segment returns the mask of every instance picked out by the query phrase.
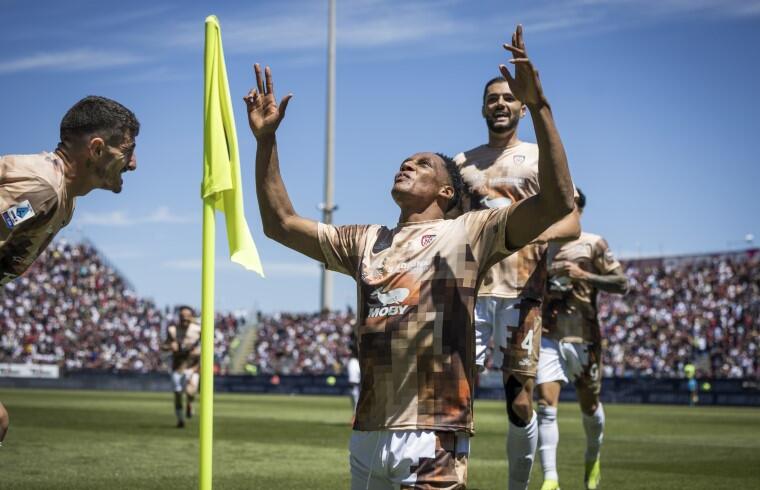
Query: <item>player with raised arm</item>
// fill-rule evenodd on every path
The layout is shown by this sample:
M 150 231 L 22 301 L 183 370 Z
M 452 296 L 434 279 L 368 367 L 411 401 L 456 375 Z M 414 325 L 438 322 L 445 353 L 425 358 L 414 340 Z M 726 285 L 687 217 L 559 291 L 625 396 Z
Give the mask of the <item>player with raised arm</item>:
M 0 225 L 0 287 L 22 274 L 46 248 L 56 234 L 72 220 L 76 197 L 83 196 L 97 188 L 110 190 L 115 193 L 121 192 L 124 172 L 135 170 L 137 164 L 134 151 L 140 125 L 132 111 L 115 101 L 100 96 L 89 96 L 80 100 L 66 112 L 60 124 L 60 140 L 54 152 L 46 152 L 30 155 L 0 155 L 0 214 L 2 218 Z M 8 415 L 5 411 L 4 423 L 5 429 L 0 429 L 3 435 L 8 425 Z
M 192 418 L 192 404 L 198 391 L 199 382 L 201 327 L 195 320 L 193 310 L 188 306 L 183 306 L 178 309 L 179 320 L 176 325 L 170 325 L 167 329 L 167 337 L 163 348 L 172 352 L 172 380 L 174 396 L 175 413 L 177 420 L 177 428 L 185 428 L 185 417 Z M 186 399 L 186 406 L 183 412 L 183 395 Z
M 486 362 L 486 352 L 489 342 L 493 341 L 492 367 L 502 371 L 508 422 L 507 449 L 510 490 L 527 490 L 538 441 L 537 417 L 533 408 L 533 391 L 541 340 L 541 303 L 546 281 L 546 240 L 574 240 L 580 233 L 578 214 L 574 211 L 541 236 L 540 242 L 529 244 L 492 267 L 485 276 L 479 289 L 475 312 L 476 344 L 476 363 L 482 370 Z M 484 88 L 481 112 L 488 130 L 488 143 L 456 155 L 454 159 L 459 167 L 467 190 L 460 211 L 507 207 L 539 192 L 539 146 L 518 139 L 518 125 L 528 108 L 514 93 L 505 76 L 488 80 Z M 523 44 L 516 57 L 527 57 Z
M 474 369 L 474 342 L 473 311 L 478 287 L 489 267 L 534 239 L 573 209 L 573 188 L 564 150 L 532 63 L 522 55 L 515 58 L 515 78 L 502 65 L 501 69 L 513 89 L 530 109 L 538 142 L 540 192 L 510 207 L 471 212 L 454 219 L 444 219 L 446 212 L 456 205 L 461 193 L 461 177 L 452 159 L 436 153 L 417 153 L 404 160 L 394 178 L 391 194 L 401 211 L 397 226 L 390 228 L 378 225 L 333 226 L 306 219 L 295 212 L 280 174 L 275 134 L 291 98 L 290 94 L 277 105 L 270 71 L 256 66 L 257 87 L 245 97 L 250 125 L 257 142 L 256 165 L 256 188 L 265 235 L 356 279 L 358 295 L 356 333 L 361 371 L 361 389 L 350 447 L 351 489 L 432 488 L 465 488 L 469 438 L 473 431 L 472 404 Z M 518 30 L 509 51 L 522 54 L 522 32 Z
M 549 284 L 544 310 L 544 335 L 542 339 L 537 378 L 539 401 L 538 415 L 539 427 L 539 450 L 544 476 L 543 490 L 559 490 L 559 482 L 556 464 L 556 454 L 559 435 L 557 420 L 557 408 L 562 384 L 572 381 L 575 385 L 583 417 L 583 424 L 587 440 L 584 483 L 587 489 L 597 489 L 601 478 L 599 458 L 605 420 L 605 414 L 599 398 L 601 387 L 601 333 L 597 315 L 597 297 L 599 290 L 623 295 L 627 289 L 627 280 L 620 264 L 613 255 L 604 238 L 584 231 L 578 239 L 561 245 L 549 244 Z M 582 212 L 586 203 L 585 195 L 579 190 L 576 199 L 577 208 Z

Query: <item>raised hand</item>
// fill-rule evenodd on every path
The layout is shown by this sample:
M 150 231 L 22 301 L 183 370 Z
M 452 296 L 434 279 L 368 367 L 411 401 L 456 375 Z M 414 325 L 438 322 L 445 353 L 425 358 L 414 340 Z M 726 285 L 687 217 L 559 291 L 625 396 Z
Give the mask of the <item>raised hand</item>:
M 278 105 L 275 97 L 271 72 L 269 67 L 265 67 L 265 84 L 262 80 L 260 64 L 255 64 L 254 69 L 256 77 L 257 87 L 251 89 L 247 95 L 243 98 L 246 103 L 247 108 L 249 125 L 255 137 L 260 138 L 274 135 L 285 114 L 285 111 L 289 102 L 292 97 L 292 93 L 285 96 Z
M 527 54 L 523 37 L 523 31 L 522 26 L 518 24 L 515 32 L 512 36 L 512 40 L 511 44 L 504 44 L 503 47 L 512 53 L 513 58 L 508 61 L 515 66 L 515 76 L 513 77 L 505 65 L 500 65 L 499 68 L 502 74 L 508 82 L 511 90 L 515 97 L 529 107 L 534 106 L 549 105 L 543 93 L 538 72 L 533 66 Z

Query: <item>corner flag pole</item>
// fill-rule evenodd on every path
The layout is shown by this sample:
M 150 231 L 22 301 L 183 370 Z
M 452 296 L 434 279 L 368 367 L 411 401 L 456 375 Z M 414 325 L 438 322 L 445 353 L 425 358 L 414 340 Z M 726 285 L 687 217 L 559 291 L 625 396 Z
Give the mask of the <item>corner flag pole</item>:
M 203 202 L 201 349 L 200 452 L 199 483 L 200 490 L 212 490 L 213 405 L 214 387 L 214 334 L 215 210 L 224 213 L 230 256 L 230 260 L 264 276 L 263 268 L 245 217 L 237 138 L 221 39 L 221 29 L 217 18 L 213 15 L 206 17 L 205 28 L 204 77 L 204 160 L 201 194 Z
M 214 384 L 213 376 L 214 330 L 214 313 L 215 231 L 215 210 L 212 198 L 205 198 L 203 202 L 202 279 L 201 342 L 200 408 L 200 452 L 199 485 L 200 490 L 212 490 L 213 410 Z

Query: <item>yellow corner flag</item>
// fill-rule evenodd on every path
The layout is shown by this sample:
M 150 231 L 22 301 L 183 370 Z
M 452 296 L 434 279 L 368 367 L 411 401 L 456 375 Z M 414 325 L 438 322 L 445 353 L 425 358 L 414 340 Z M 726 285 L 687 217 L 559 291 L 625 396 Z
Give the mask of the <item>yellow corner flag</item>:
M 244 210 L 237 140 L 218 20 L 213 14 L 205 19 L 204 100 L 204 162 L 202 188 L 203 210 L 203 235 L 201 329 L 200 446 L 199 489 L 212 490 L 213 411 L 214 383 L 213 379 L 214 357 L 214 300 L 215 210 L 224 212 L 231 260 L 263 275 L 262 266 L 244 215 Z
M 204 170 L 202 186 L 202 198 L 206 201 L 210 200 L 214 208 L 224 213 L 231 259 L 248 269 L 264 275 L 261 263 L 244 215 L 243 198 L 239 162 L 238 146 L 222 45 L 220 27 L 216 16 L 206 17 L 204 109 Z

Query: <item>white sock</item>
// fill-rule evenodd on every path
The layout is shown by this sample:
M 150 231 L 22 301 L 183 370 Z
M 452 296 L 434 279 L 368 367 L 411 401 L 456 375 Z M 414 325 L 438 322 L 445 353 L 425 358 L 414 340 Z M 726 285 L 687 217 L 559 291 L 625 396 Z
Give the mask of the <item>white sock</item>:
M 583 413 L 583 425 L 585 430 L 587 441 L 587 447 L 585 457 L 587 462 L 595 461 L 599 457 L 601 444 L 603 439 L 603 433 L 605 422 L 605 415 L 602 404 L 600 402 L 596 411 L 590 416 Z
M 544 480 L 551 480 L 558 481 L 558 476 L 556 464 L 556 456 L 559 437 L 559 433 L 557 421 L 557 408 L 548 406 L 539 405 L 538 412 L 539 452 L 544 476 Z
M 507 440 L 507 452 L 509 467 L 509 490 L 527 490 L 538 441 L 538 429 L 537 416 L 534 410 L 530 422 L 524 427 L 518 427 L 510 422 Z

